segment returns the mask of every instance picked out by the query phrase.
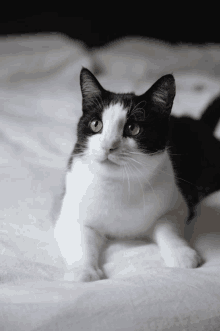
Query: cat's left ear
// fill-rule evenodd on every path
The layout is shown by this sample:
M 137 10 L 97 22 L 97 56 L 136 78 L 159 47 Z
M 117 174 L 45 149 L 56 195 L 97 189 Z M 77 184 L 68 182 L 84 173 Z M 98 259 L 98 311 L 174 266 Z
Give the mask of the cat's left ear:
M 80 84 L 82 93 L 83 101 L 88 101 L 93 98 L 95 98 L 101 95 L 104 90 L 103 88 L 96 78 L 88 69 L 84 68 L 82 68 L 80 75 Z
M 164 76 L 163 76 L 153 84 L 149 90 L 143 95 L 147 101 L 151 103 L 161 110 L 160 111 L 169 115 L 171 111 L 176 91 L 175 80 L 173 76 L 174 75 L 169 74 Z

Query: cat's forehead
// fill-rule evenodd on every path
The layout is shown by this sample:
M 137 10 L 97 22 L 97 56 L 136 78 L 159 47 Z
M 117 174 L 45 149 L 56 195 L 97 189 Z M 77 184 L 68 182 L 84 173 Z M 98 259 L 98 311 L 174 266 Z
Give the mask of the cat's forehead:
M 103 109 L 103 113 L 102 117 L 103 123 L 113 123 L 117 126 L 119 130 L 122 129 L 126 121 L 126 117 L 128 109 L 126 109 L 124 105 L 121 103 L 118 103 L 114 104 L 110 104 Z

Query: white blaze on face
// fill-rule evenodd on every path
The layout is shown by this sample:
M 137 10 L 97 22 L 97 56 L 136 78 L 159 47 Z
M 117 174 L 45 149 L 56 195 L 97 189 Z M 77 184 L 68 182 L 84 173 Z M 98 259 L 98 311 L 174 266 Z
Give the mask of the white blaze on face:
M 96 134 L 90 137 L 88 141 L 88 149 L 90 156 L 92 154 L 100 159 L 105 158 L 108 153 L 109 149 L 121 146 L 123 137 L 122 138 L 124 126 L 126 122 L 126 118 L 127 110 L 123 108 L 122 104 L 116 104 L 114 105 L 110 105 L 108 108 L 104 109 L 102 118 L 103 128 L 101 134 Z
M 116 105 L 108 107 L 108 108 L 104 110 L 103 117 L 103 130 L 101 136 L 101 140 L 102 148 L 107 149 L 114 147 L 114 144 L 121 141 L 122 139 L 123 131 L 126 120 L 126 115 L 127 111 L 119 104 L 116 104 Z

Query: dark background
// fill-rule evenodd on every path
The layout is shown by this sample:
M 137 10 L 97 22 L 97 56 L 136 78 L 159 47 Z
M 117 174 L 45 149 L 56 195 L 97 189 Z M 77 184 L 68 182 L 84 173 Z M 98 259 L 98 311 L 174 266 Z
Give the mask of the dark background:
M 67 34 L 71 38 L 82 40 L 90 47 L 94 47 L 101 46 L 120 37 L 127 36 L 143 36 L 168 41 L 175 44 L 182 42 L 201 44 L 202 43 L 220 43 L 220 20 L 217 8 L 212 8 L 207 2 L 204 9 L 201 5 L 192 8 L 189 4 L 176 2 L 177 4 L 165 3 L 162 8 L 159 2 L 152 6 L 145 2 L 143 3 L 144 7 L 134 3 L 128 7 L 128 3 L 119 9 L 116 4 L 106 2 L 98 3 L 93 3 L 89 8 L 87 3 L 82 2 L 82 7 L 75 7 L 72 1 L 70 7 L 63 5 L 64 9 L 53 9 L 49 11 L 46 9 L 31 10 L 22 8 L 15 8 L 13 4 L 6 10 L 1 10 L 0 29 L 0 36 L 15 34 L 19 34 L 43 32 L 59 32 Z M 34 6 L 34 2 L 29 4 Z

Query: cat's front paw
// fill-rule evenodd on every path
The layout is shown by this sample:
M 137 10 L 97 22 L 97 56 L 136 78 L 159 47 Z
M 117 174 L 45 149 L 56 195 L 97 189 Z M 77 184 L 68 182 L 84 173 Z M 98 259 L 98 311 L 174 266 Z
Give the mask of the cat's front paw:
M 64 280 L 67 281 L 83 282 L 87 282 L 96 281 L 104 278 L 104 274 L 101 269 L 89 266 L 88 267 L 84 267 L 80 269 L 73 270 L 69 272 L 67 272 L 64 276 Z
M 202 262 L 202 260 L 198 253 L 193 249 L 189 247 L 185 246 L 181 246 L 183 247 L 178 247 L 174 249 L 167 254 L 163 256 L 164 261 L 165 263 L 168 267 L 181 268 L 195 268 L 199 266 Z

